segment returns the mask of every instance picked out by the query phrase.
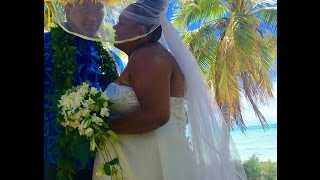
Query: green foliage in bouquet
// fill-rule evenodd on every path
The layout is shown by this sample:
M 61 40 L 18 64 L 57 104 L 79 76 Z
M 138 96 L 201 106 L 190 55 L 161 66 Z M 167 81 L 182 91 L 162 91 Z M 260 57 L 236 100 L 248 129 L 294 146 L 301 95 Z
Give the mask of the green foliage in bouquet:
M 63 127 L 64 133 L 60 134 L 59 148 L 61 147 L 62 152 L 58 159 L 58 179 L 73 179 L 73 175 L 75 174 L 75 165 L 80 162 L 81 168 L 84 168 L 89 157 L 93 157 L 96 152 L 101 150 L 106 162 L 101 166 L 96 174 L 101 175 L 105 174 L 113 177 L 113 179 L 117 179 L 119 171 L 121 168 L 113 143 L 119 141 L 118 136 L 109 127 L 105 119 L 110 116 L 108 107 L 110 104 L 107 94 L 93 87 L 89 87 L 89 84 L 86 82 L 81 85 L 72 88 L 62 95 L 58 103 L 59 113 L 57 117 L 57 123 Z

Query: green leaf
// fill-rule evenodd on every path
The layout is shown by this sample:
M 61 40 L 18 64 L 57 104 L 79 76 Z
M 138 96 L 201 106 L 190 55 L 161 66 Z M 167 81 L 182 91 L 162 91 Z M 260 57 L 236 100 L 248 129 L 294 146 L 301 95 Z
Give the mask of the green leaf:
M 96 103 L 93 109 L 94 111 L 99 112 L 100 108 L 98 104 L 97 106 Z
M 93 97 L 97 98 L 100 97 L 102 93 L 100 91 Z
M 106 121 L 106 119 L 104 124 L 103 122 L 103 128 L 108 129 L 109 127 L 109 126 Z
M 84 128 L 85 128 L 89 127 L 92 121 L 93 120 L 89 117 L 85 119 Z
M 114 165 L 119 163 L 119 158 L 114 158 L 113 160 L 109 161 L 109 165 Z
M 109 164 L 108 163 L 107 161 L 104 165 L 103 169 L 105 173 L 105 174 L 110 176 L 111 174 L 111 168 Z
M 96 103 L 96 104 L 100 104 L 98 105 L 102 107 L 104 102 L 105 102 L 107 101 L 103 98 L 99 96 L 98 98 L 97 96 Z

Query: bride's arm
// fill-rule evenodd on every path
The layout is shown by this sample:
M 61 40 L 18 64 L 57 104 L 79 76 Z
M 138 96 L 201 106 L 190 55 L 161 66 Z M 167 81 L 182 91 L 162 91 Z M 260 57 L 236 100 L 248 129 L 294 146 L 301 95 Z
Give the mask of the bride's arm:
M 146 52 L 138 54 L 130 60 L 130 67 L 126 70 L 129 70 L 131 87 L 132 87 L 140 104 L 140 107 L 129 113 L 119 115 L 121 116 L 111 118 L 110 128 L 117 133 L 122 134 L 145 133 L 156 129 L 168 122 L 170 115 L 170 109 L 169 105 L 170 97 L 170 88 L 171 66 L 169 61 L 158 56 L 151 55 L 152 52 Z

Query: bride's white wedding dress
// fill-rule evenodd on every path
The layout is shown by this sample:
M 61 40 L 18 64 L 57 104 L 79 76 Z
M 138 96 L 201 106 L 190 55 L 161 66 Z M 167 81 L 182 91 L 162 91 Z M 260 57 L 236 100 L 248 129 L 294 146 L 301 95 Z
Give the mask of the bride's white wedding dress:
M 187 122 L 185 103 L 184 99 L 181 97 L 170 97 L 170 119 L 165 125 L 153 131 L 143 134 L 123 135 L 119 135 L 120 139 L 120 143 L 114 144 L 119 158 L 122 169 L 123 179 L 126 180 L 195 180 L 191 152 L 188 141 L 185 135 L 185 130 Z M 106 90 L 106 92 L 110 99 L 114 104 L 109 108 L 113 112 L 117 112 L 121 113 L 131 111 L 138 107 L 139 103 L 132 88 L 127 86 L 119 85 L 115 83 L 110 83 Z M 95 176 L 98 169 L 105 161 L 101 152 L 98 152 L 95 159 L 93 175 L 93 180 L 109 180 L 112 178 L 106 175 L 99 177 Z

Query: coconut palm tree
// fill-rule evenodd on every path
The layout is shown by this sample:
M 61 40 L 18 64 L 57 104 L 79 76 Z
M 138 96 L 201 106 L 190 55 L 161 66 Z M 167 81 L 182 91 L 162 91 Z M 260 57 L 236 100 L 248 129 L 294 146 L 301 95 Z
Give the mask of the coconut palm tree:
M 276 32 L 277 21 L 276 1 L 270 0 L 184 0 L 178 2 L 179 8 L 174 14 L 172 21 L 182 32 L 183 39 L 195 56 L 201 69 L 207 80 L 208 84 L 213 90 L 215 94 L 216 100 L 223 113 L 227 123 L 231 128 L 234 124 L 244 130 L 246 126 L 241 113 L 241 94 L 243 93 L 252 106 L 255 113 L 263 127 L 267 127 L 267 123 L 263 115 L 259 110 L 257 103 L 266 103 L 273 98 L 272 85 L 271 79 L 269 73 L 275 62 L 277 45 L 276 44 L 277 37 Z M 198 28 L 190 31 L 190 25 L 197 24 Z

